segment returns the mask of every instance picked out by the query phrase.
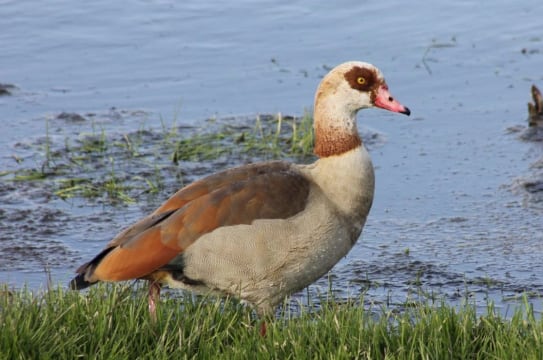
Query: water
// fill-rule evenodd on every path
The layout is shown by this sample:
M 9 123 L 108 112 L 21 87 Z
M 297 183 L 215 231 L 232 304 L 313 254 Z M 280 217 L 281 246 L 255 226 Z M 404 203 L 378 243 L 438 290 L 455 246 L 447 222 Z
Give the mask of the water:
M 534 0 L 517 3 L 508 1 L 404 2 L 339 1 L 315 5 L 312 1 L 234 1 L 225 6 L 219 1 L 185 1 L 81 2 L 58 0 L 44 5 L 31 1 L 0 1 L 0 82 L 17 85 L 12 96 L 0 96 L 0 120 L 4 126 L 0 138 L 0 170 L 8 171 L 20 166 L 14 159 L 24 158 L 23 166 L 31 167 L 36 160 L 35 149 L 24 144 L 37 144 L 46 134 L 46 119 L 58 140 L 90 131 L 90 123 L 54 120 L 61 111 L 87 115 L 109 134 L 135 131 L 141 127 L 160 128 L 161 122 L 197 125 L 207 118 L 276 113 L 298 114 L 311 107 L 316 86 L 329 67 L 353 58 L 371 62 L 382 68 L 393 94 L 413 111 L 410 119 L 379 111 L 365 111 L 359 116 L 361 128 L 384 135 L 385 143 L 370 147 L 377 174 L 376 199 L 361 241 L 332 272 L 333 284 L 341 294 L 366 292 L 375 302 L 400 302 L 418 290 L 435 291 L 454 301 L 467 293 L 480 304 L 490 298 L 506 309 L 520 291 L 539 293 L 532 299 L 540 309 L 543 290 L 543 207 L 523 190 L 522 184 L 541 173 L 533 164 L 542 156 L 542 144 L 526 142 L 506 129 L 525 123 L 531 83 L 542 85 L 543 35 L 540 24 L 541 2 Z M 43 189 L 25 188 L 0 178 L 0 281 L 16 286 L 42 287 L 47 279 L 43 269 L 48 266 L 55 281 L 65 282 L 79 263 L 93 255 L 118 231 L 157 206 L 166 194 L 126 207 L 81 201 L 65 202 L 43 194 Z M 329 286 L 325 278 L 315 288 Z

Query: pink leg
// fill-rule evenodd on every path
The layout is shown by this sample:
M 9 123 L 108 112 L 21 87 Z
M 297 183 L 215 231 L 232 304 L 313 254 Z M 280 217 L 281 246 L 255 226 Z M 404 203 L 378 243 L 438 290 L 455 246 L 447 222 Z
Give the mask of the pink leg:
M 149 285 L 148 304 L 150 316 L 152 321 L 156 323 L 156 302 L 159 300 L 160 296 L 160 288 L 161 290 L 160 284 L 154 281 L 149 281 Z

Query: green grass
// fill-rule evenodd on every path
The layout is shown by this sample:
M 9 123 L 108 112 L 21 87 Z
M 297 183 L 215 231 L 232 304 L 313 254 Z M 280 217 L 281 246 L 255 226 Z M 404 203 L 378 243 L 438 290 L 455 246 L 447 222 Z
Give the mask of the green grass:
M 82 358 L 105 359 L 214 359 L 218 358 L 231 359 L 541 359 L 543 355 L 543 319 L 535 316 L 529 307 L 516 311 L 510 319 L 503 319 L 490 304 L 485 315 L 477 315 L 473 307 L 465 306 L 458 309 L 442 304 L 411 304 L 402 313 L 377 309 L 367 309 L 357 301 L 337 302 L 324 299 L 318 310 L 305 307 L 300 311 L 284 311 L 268 324 L 268 335 L 263 338 L 258 334 L 258 324 L 250 310 L 231 300 L 196 298 L 189 295 L 173 298 L 164 297 L 159 305 L 156 324 L 150 321 L 144 290 L 121 285 L 93 287 L 87 294 L 59 289 L 35 294 L 27 290 L 13 291 L 0 287 L 0 359 L 71 359 Z

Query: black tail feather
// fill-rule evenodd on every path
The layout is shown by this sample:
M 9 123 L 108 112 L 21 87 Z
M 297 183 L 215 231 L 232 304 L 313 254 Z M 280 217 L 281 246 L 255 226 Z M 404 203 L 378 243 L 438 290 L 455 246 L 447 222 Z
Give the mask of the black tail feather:
M 72 279 L 69 284 L 70 289 L 75 290 L 81 290 L 86 288 L 96 283 L 96 281 L 89 281 L 85 279 L 87 275 L 91 275 L 94 271 L 94 269 L 107 254 L 116 247 L 110 247 L 103 250 L 96 256 L 90 261 L 82 265 L 76 270 L 77 276 Z
M 79 274 L 70 281 L 69 284 L 70 289 L 75 290 L 81 290 L 86 288 L 96 283 L 94 282 L 90 282 L 86 280 L 85 279 L 85 273 L 81 273 L 83 274 Z

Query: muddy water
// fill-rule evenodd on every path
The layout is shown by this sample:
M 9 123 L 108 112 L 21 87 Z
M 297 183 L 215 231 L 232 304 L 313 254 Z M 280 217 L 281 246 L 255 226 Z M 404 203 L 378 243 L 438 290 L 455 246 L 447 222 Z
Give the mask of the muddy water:
M 543 85 L 543 32 L 540 25 L 541 1 L 529 0 L 521 4 L 503 0 L 488 3 L 471 1 L 425 3 L 339 1 L 317 5 L 309 1 L 234 1 L 226 8 L 219 2 L 134 1 L 128 6 L 101 0 L 75 6 L 66 0 L 56 0 L 44 6 L 35 2 L 3 1 L 0 7 L 0 84 L 11 84 L 8 95 L 0 96 L 0 172 L 43 165 L 44 137 L 50 137 L 58 150 L 67 139 L 77 139 L 82 133 L 103 132 L 115 139 L 144 128 L 159 134 L 163 123 L 198 126 L 204 119 L 278 112 L 299 114 L 312 105 L 313 92 L 326 69 L 346 60 L 361 59 L 380 65 L 395 96 L 412 109 L 411 119 L 377 111 L 364 111 L 359 117 L 362 130 L 383 140 L 370 146 L 377 177 L 376 199 L 365 232 L 356 247 L 331 273 L 334 289 L 342 295 L 367 293 L 366 298 L 378 303 L 401 303 L 408 297 L 443 294 L 451 303 L 466 298 L 481 304 L 492 298 L 504 311 L 518 302 L 517 295 L 526 290 L 533 295 L 530 300 L 540 310 L 543 285 L 543 205 L 537 192 L 530 192 L 526 184 L 541 175 L 542 143 L 520 140 L 531 83 Z M 230 164 L 227 159 L 195 172 L 172 169 L 165 189 L 154 196 L 139 196 L 137 204 L 127 205 L 77 198 L 65 202 L 56 197 L 45 182 L 26 185 L 0 177 L 0 280 L 16 287 L 26 283 L 37 289 L 46 282 L 45 268 L 49 268 L 54 282 L 66 282 L 76 265 L 96 252 L 119 230 L 158 205 L 177 184 Z M 83 118 L 57 118 L 62 112 L 82 114 Z M 328 279 L 322 279 L 312 290 L 328 289 Z M 99 177 L 104 173 L 92 168 L 88 172 Z

